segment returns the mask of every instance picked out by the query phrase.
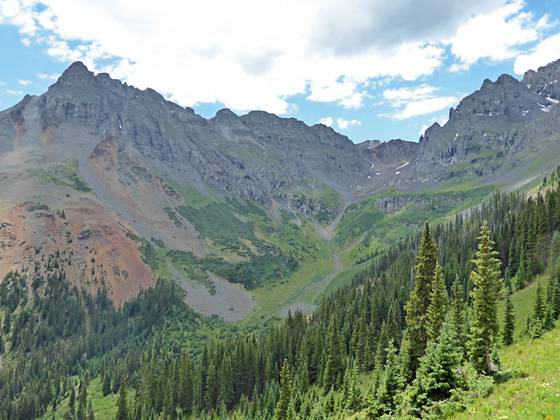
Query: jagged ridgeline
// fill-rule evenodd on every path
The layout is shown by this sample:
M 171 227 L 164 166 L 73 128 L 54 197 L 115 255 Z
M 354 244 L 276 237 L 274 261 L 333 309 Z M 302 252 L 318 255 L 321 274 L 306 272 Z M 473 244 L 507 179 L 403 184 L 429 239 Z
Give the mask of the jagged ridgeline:
M 205 332 L 212 321 L 201 318 L 185 307 L 180 290 L 173 282 L 160 282 L 117 310 L 102 290 L 95 297 L 68 285 L 56 255 L 27 272 L 9 274 L 0 286 L 0 309 L 2 316 L 0 418 L 31 418 L 42 415 L 87 418 L 94 407 L 119 418 L 189 417 L 194 418 L 223 418 L 235 413 L 243 418 L 325 418 L 356 413 L 375 415 L 406 413 L 417 416 L 426 411 L 436 415 L 460 409 L 471 399 L 486 392 L 500 373 L 497 359 L 491 366 L 499 372 L 488 372 L 471 361 L 472 328 L 465 327 L 476 323 L 476 294 L 468 293 L 483 287 L 473 271 L 485 276 L 480 261 L 497 260 L 496 281 L 504 277 L 503 288 L 522 289 L 550 267 L 550 285 L 539 296 L 528 332 L 536 336 L 552 326 L 560 311 L 560 286 L 557 268 L 560 251 L 560 198 L 558 171 L 534 194 L 500 193 L 451 221 L 433 227 L 430 238 L 414 236 L 374 259 L 369 269 L 356 276 L 351 283 L 323 299 L 318 309 L 306 317 L 300 311 L 257 332 L 226 329 L 209 341 Z M 439 297 L 448 309 L 437 340 L 428 339 L 415 369 L 407 357 L 412 316 L 404 308 L 415 285 L 426 242 L 433 241 L 437 248 L 435 256 L 443 268 L 439 284 Z M 431 372 L 428 367 L 436 362 L 443 366 L 441 373 Z M 483 224 L 488 226 L 491 237 L 478 236 Z M 487 240 L 495 242 L 487 248 L 477 245 Z M 500 340 L 494 333 L 489 344 L 496 345 Z

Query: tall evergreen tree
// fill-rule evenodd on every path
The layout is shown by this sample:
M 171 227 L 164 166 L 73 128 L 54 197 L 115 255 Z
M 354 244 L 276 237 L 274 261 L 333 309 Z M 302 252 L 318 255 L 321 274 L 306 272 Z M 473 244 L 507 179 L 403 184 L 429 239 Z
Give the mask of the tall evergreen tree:
M 466 355 L 465 349 L 466 345 L 466 335 L 467 329 L 465 324 L 466 320 L 465 315 L 465 305 L 462 288 L 458 278 L 456 278 L 452 288 L 452 297 L 453 299 L 450 306 L 450 323 L 455 332 L 452 336 L 455 338 L 457 347 L 463 350 L 463 356 Z
M 512 293 L 511 288 L 508 288 L 505 305 L 504 326 L 502 339 L 505 346 L 508 346 L 512 344 L 514 339 L 515 319 L 514 307 L 511 298 Z
M 358 384 L 358 366 L 357 361 L 353 363 L 348 365 L 345 373 L 344 380 L 342 388 L 342 404 L 343 408 L 346 412 L 351 413 L 355 411 L 358 407 L 360 402 L 360 392 Z
M 415 371 L 418 365 L 418 360 L 424 352 L 427 340 L 426 321 L 426 315 L 430 300 L 431 285 L 434 277 L 437 259 L 437 252 L 436 245 L 432 237 L 430 227 L 426 224 L 422 237 L 415 267 L 415 275 L 414 286 L 411 292 L 409 300 L 406 305 L 406 318 L 407 332 L 410 343 L 410 349 L 411 353 L 410 357 L 412 370 Z
M 385 368 L 376 391 L 375 397 L 369 409 L 370 413 L 376 418 L 386 414 L 390 415 L 395 411 L 395 396 L 399 390 L 401 382 L 399 379 L 399 368 L 397 361 L 396 348 L 391 340 L 387 349 L 387 354 Z
M 128 420 L 129 418 L 128 406 L 127 397 L 127 390 L 124 381 L 122 381 L 119 390 L 117 401 L 117 409 L 116 420 Z
M 458 388 L 461 384 L 461 376 L 459 372 L 459 368 L 462 362 L 462 350 L 456 346 L 455 331 L 449 316 L 441 328 L 441 333 L 436 339 L 429 341 L 426 352 L 420 360 L 420 365 L 415 379 L 407 389 L 403 401 L 403 406 L 405 413 L 409 407 L 415 409 L 411 414 L 418 415 L 432 404 L 449 398 L 453 389 Z
M 105 371 L 102 377 L 102 392 L 103 396 L 108 396 L 111 392 L 111 379 L 110 375 L 106 372 Z
M 473 310 L 469 351 L 471 360 L 476 370 L 480 373 L 491 374 L 497 372 L 495 350 L 498 330 L 497 308 L 501 293 L 502 281 L 500 270 L 500 261 L 497 257 L 498 253 L 494 250 L 489 227 L 485 222 L 480 230 L 478 250 L 473 261 L 475 268 L 471 273 L 470 278 L 474 286 L 471 295 L 473 302 Z
M 432 284 L 430 298 L 430 303 L 427 310 L 426 328 L 428 340 L 435 340 L 439 335 L 447 313 L 448 296 L 441 266 L 436 262 L 435 275 Z
M 343 359 L 342 360 L 343 352 L 342 345 L 339 334 L 336 316 L 334 314 L 329 323 L 325 353 L 325 365 L 322 379 L 323 383 L 323 388 L 326 394 L 332 387 L 336 389 L 343 374 L 344 370 Z
M 530 333 L 531 337 L 536 338 L 541 337 L 545 330 L 545 322 L 546 310 L 542 294 L 542 289 L 540 284 L 541 283 L 537 284 L 535 301 L 533 307 L 533 312 L 532 317 L 530 323 Z
M 292 376 L 289 365 L 287 360 L 284 360 L 280 373 L 280 392 L 279 399 L 276 406 L 274 417 L 277 420 L 288 420 L 288 410 L 290 402 L 292 389 Z

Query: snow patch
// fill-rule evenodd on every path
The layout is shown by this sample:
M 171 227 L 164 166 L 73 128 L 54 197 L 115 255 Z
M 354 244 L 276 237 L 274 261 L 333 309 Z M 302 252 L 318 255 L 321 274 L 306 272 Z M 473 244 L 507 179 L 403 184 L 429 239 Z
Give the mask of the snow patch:
M 396 170 L 402 169 L 403 168 L 410 164 L 410 162 L 406 161 L 408 162 L 406 162 L 403 164 L 397 167 Z
M 547 95 L 546 100 L 554 104 L 558 104 L 560 101 L 556 99 L 552 98 L 549 95 L 548 97 Z

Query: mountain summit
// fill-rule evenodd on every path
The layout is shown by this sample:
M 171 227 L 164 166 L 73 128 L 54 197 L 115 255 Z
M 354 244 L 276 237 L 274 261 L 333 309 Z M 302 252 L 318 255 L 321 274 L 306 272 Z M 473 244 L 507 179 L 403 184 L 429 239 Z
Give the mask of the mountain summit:
M 510 186 L 529 180 L 555 166 L 560 149 L 559 60 L 535 71 L 527 72 L 521 81 L 505 74 L 493 82 L 485 80 L 479 90 L 461 100 L 444 126 L 433 124 L 416 143 L 399 140 L 353 144 L 347 137 L 322 124 L 308 126 L 304 122 L 259 111 L 239 116 L 225 108 L 208 120 L 164 98 L 152 89 L 140 90 L 111 78 L 107 73 L 92 74 L 82 62 L 73 63 L 43 95 L 24 98 L 20 103 L 0 113 L 0 173 L 1 221 L 10 227 L 1 230 L 7 255 L 0 263 L 0 275 L 11 268 L 28 266 L 38 259 L 34 246 L 40 243 L 45 255 L 55 251 L 81 256 L 82 264 L 75 264 L 69 274 L 79 284 L 88 270 L 101 270 L 99 281 L 110 283 L 115 301 L 126 300 L 155 280 L 154 267 L 138 250 L 137 237 L 189 254 L 200 265 L 203 258 L 223 258 L 222 266 L 267 256 L 276 258 L 280 248 L 265 232 L 255 233 L 248 228 L 247 212 L 278 224 L 288 212 L 299 220 L 335 226 L 347 209 L 376 193 L 393 189 L 403 192 L 426 191 L 453 181 Z M 225 229 L 244 229 L 245 238 L 234 243 L 225 232 L 216 233 L 221 226 Z M 236 280 L 234 273 L 205 264 L 202 270 Z M 293 262 L 287 258 L 277 269 L 288 269 Z M 55 217 L 64 210 L 65 220 Z M 329 239 L 332 234 L 327 231 L 320 233 Z

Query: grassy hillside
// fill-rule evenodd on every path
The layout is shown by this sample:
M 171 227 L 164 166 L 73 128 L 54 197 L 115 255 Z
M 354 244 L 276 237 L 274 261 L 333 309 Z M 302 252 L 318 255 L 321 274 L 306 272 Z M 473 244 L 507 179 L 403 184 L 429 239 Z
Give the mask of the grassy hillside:
M 504 369 L 511 372 L 514 378 L 496 386 L 495 390 L 487 397 L 478 399 L 472 402 L 465 412 L 453 417 L 459 419 L 560 419 L 560 327 L 558 327 L 536 340 L 525 339 L 502 351 L 501 356 Z
M 536 287 L 539 282 L 544 289 L 547 280 L 547 276 L 540 276 L 528 287 L 515 293 L 512 298 L 516 314 L 516 323 L 515 334 L 517 342 L 501 351 L 501 359 L 504 371 L 509 373 L 512 378 L 501 384 L 497 385 L 492 393 L 485 398 L 480 398 L 472 402 L 465 411 L 452 418 L 461 419 L 504 418 L 511 419 L 555 419 L 560 418 L 560 325 L 539 339 L 533 340 L 523 336 L 527 318 L 531 313 L 536 293 Z M 500 312 L 503 317 L 503 307 Z

